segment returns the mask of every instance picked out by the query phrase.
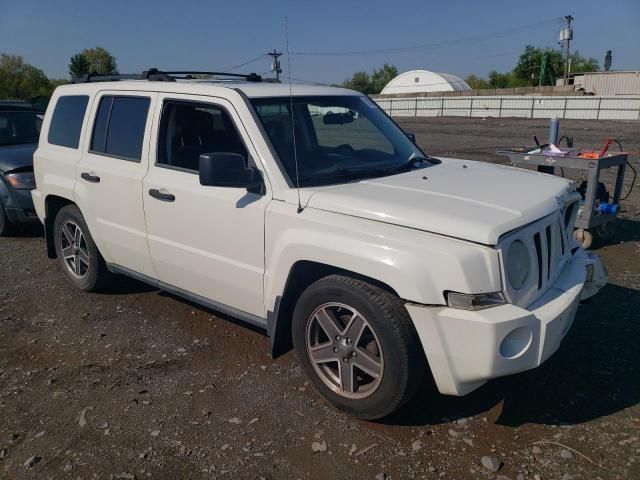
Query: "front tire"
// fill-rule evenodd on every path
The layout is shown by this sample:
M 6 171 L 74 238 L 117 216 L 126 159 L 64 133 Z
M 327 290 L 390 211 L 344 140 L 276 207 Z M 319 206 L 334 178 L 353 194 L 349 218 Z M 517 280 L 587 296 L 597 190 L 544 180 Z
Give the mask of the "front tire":
M 54 222 L 54 239 L 57 258 L 63 271 L 72 284 L 77 288 L 84 291 L 94 291 L 102 289 L 108 282 L 111 276 L 101 255 L 91 235 L 84 219 L 78 207 L 74 205 L 69 205 L 62 208 L 57 215 Z
M 412 397 L 422 382 L 426 368 L 426 361 L 410 317 L 399 298 L 375 286 L 361 280 L 339 275 L 332 275 L 319 280 L 308 287 L 301 295 L 293 314 L 293 341 L 301 366 L 317 391 L 334 406 L 360 418 L 370 420 L 384 417 L 396 410 Z

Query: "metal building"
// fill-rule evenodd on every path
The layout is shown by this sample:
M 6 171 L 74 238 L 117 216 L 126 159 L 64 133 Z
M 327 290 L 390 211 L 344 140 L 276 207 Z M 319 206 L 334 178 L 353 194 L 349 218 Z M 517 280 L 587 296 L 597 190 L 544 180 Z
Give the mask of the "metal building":
M 381 92 L 382 95 L 389 94 L 435 92 L 454 91 L 462 91 L 471 90 L 471 87 L 462 79 L 452 74 L 433 72 L 425 70 L 412 70 L 403 73 L 397 76 L 388 83 Z
M 609 71 L 607 72 L 594 72 L 575 74 L 572 79 L 576 90 L 582 89 L 587 93 L 600 96 L 629 95 L 640 95 L 640 71 Z

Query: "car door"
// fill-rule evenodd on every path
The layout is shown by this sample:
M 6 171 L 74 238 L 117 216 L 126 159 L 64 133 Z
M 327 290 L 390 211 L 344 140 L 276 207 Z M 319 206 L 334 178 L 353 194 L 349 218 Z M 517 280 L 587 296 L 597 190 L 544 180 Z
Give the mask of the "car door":
M 77 180 L 75 190 L 76 199 L 94 239 L 106 261 L 152 278 L 156 277 L 149 253 L 146 238 L 146 228 L 143 205 L 142 181 L 148 169 L 149 141 L 152 114 L 154 110 L 157 93 L 148 92 L 101 91 L 94 99 L 88 121 L 83 154 L 76 167 Z
M 202 186 L 199 180 L 199 156 L 204 153 L 235 153 L 243 155 L 248 163 L 257 157 L 246 131 L 231 103 L 224 99 L 182 95 L 159 95 L 155 124 L 158 131 L 157 144 L 152 147 L 151 164 L 144 180 L 144 202 L 150 255 L 159 279 L 162 283 L 192 295 L 213 301 L 214 306 L 228 307 L 251 315 L 255 323 L 263 323 L 265 312 L 263 297 L 264 251 L 264 214 L 271 195 L 267 192 L 250 192 L 245 188 Z

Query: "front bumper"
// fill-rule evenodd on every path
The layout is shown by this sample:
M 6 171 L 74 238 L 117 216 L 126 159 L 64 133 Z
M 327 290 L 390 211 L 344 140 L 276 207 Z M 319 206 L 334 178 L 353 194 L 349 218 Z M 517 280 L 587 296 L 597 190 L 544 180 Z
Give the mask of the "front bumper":
M 10 222 L 16 224 L 33 224 L 39 222 L 34 206 L 31 193 L 31 190 L 24 190 L 8 188 L 5 196 L 4 194 L 2 199 L 7 216 Z
M 571 326 L 581 299 L 594 294 L 606 283 L 606 271 L 595 254 L 587 253 L 580 249 L 575 253 L 553 285 L 527 309 L 509 304 L 478 311 L 459 310 L 447 307 L 429 307 L 413 304 L 406 305 L 421 341 L 437 386 L 441 393 L 460 396 L 471 392 L 490 379 L 534 368 L 538 366 L 555 352 Z M 593 274 L 587 283 L 587 264 L 593 264 Z

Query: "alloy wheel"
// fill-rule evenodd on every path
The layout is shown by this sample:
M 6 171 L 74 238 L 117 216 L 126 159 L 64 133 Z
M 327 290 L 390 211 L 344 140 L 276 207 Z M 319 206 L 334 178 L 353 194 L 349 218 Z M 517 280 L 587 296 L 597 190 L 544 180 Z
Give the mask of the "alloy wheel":
M 66 220 L 61 224 L 59 237 L 60 247 L 60 251 L 64 259 L 64 262 L 70 272 L 75 278 L 82 279 L 89 273 L 90 256 L 84 233 L 78 224 L 70 220 Z
M 307 322 L 306 337 L 307 353 L 315 371 L 324 384 L 340 395 L 352 399 L 364 398 L 374 393 L 380 384 L 384 370 L 384 358 L 380 343 L 372 327 L 365 317 L 352 307 L 339 303 L 327 303 L 320 306 L 312 313 Z

